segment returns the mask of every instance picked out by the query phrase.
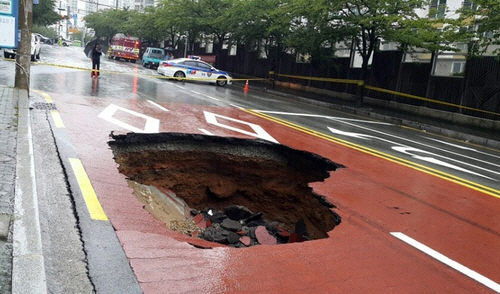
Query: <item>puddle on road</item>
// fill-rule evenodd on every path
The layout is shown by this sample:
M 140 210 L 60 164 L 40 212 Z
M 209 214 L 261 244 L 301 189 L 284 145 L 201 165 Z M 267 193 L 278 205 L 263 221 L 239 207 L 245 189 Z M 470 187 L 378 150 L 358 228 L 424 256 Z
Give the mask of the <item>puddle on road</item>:
M 314 192 L 308 183 L 323 181 L 334 171 L 342 166 L 318 155 L 261 140 L 178 133 L 167 133 L 149 134 L 129 133 L 125 135 L 111 135 L 112 140 L 108 142 L 112 150 L 120 172 L 126 175 L 135 195 L 148 211 L 171 229 L 190 236 L 235 247 L 244 247 L 262 244 L 280 244 L 327 238 L 330 231 L 342 222 L 340 216 L 333 211 L 334 206 L 323 197 Z

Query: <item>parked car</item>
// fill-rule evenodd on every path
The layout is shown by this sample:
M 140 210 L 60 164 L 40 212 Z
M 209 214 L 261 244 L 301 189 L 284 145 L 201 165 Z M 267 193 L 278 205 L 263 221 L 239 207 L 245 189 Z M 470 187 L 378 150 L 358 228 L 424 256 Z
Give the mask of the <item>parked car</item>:
M 214 83 L 218 86 L 224 86 L 231 83 L 232 76 L 227 72 L 219 70 L 207 63 L 200 60 L 196 60 L 188 58 L 179 58 L 177 59 L 167 60 L 161 62 L 157 69 L 158 74 L 174 78 L 178 80 L 191 79 L 198 81 L 205 82 Z
M 41 43 L 45 43 L 46 44 L 51 45 L 57 42 L 57 38 L 52 38 L 46 37 L 38 33 L 35 33 L 39 38 L 41 42 Z
M 165 58 L 165 50 L 161 48 L 147 47 L 142 57 L 142 63 L 144 67 L 155 68 L 159 66 L 160 62 L 164 60 Z
M 61 36 L 61 45 L 66 46 L 71 46 L 73 45 L 73 41 L 68 39 L 62 38 Z
M 37 35 L 32 33 L 31 36 L 31 61 L 35 61 L 40 59 L 41 43 L 40 39 Z M 17 49 L 10 49 L 4 48 L 4 58 L 15 58 L 16 53 Z

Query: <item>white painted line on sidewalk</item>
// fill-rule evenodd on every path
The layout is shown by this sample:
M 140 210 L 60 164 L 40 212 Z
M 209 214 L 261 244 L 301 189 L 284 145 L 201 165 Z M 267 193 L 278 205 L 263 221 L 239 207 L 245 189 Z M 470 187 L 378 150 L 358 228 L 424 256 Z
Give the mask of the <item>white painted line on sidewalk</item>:
M 398 232 L 391 232 L 390 234 L 404 242 L 412 246 L 430 256 L 454 269 L 467 276 L 473 279 L 491 289 L 499 293 L 500 293 L 500 284 L 497 283 L 468 268 L 447 257 L 442 254 L 402 233 Z
M 15 196 L 14 209 L 13 240 L 12 275 L 12 294 L 22 294 L 26 293 L 41 294 L 47 294 L 47 285 L 44 260 L 41 237 L 41 231 L 39 217 L 34 157 L 32 137 L 30 122 L 30 115 L 28 103 L 28 95 L 26 90 L 16 90 L 19 94 L 19 109 L 16 166 Z

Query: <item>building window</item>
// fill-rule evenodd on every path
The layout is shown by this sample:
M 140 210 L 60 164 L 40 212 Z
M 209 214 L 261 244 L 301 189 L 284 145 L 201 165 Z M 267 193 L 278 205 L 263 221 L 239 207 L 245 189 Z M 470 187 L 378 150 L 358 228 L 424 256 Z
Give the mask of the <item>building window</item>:
M 446 10 L 446 0 L 431 0 L 430 9 L 430 13 L 429 17 L 432 18 L 444 18 Z
M 452 67 L 451 73 L 454 75 L 460 75 L 464 73 L 465 67 L 465 62 L 453 62 Z

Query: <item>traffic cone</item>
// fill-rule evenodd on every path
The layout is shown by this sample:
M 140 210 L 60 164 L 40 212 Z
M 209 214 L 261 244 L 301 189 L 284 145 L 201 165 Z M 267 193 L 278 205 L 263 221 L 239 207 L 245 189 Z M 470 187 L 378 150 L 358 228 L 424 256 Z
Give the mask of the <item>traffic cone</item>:
M 246 83 L 243 90 L 245 91 L 243 92 L 248 92 L 249 88 L 249 83 L 247 79 L 246 82 Z

